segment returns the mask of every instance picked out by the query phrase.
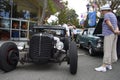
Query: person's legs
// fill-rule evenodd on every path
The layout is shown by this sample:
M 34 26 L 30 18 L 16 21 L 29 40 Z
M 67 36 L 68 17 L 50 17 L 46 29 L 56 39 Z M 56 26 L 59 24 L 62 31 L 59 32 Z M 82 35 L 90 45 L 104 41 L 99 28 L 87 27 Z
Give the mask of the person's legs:
M 113 40 L 113 35 L 108 35 L 110 36 L 105 36 L 104 39 L 104 51 L 103 64 L 111 64 L 111 54 L 112 50 L 111 52 L 112 48 L 113 44 L 112 46 Z
M 111 55 L 112 45 L 113 39 L 112 35 L 108 35 L 110 36 L 105 36 L 104 39 L 104 47 L 103 45 L 104 48 L 103 49 L 104 53 L 103 62 L 102 66 L 101 66 L 97 68 L 94 69 L 97 71 L 99 71 L 106 72 L 106 68 L 112 69 L 111 64 Z M 109 65 L 111 66 L 108 66 Z
M 111 57 L 111 61 L 112 63 L 117 61 L 118 57 L 117 59 L 117 35 L 112 36 L 114 37 L 112 49 Z
M 74 39 L 76 43 L 77 34 L 74 34 Z

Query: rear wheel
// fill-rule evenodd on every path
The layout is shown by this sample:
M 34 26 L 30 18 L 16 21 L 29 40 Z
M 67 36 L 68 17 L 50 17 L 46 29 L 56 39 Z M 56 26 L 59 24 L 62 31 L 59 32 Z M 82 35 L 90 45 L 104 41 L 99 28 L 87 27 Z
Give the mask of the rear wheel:
M 77 61 L 78 61 L 77 48 L 76 44 L 73 40 L 70 44 L 69 52 L 69 56 L 70 70 L 71 74 L 76 74 L 77 70 Z
M 11 42 L 7 42 L 3 44 L 0 48 L 0 65 L 2 70 L 6 72 L 10 71 L 16 68 L 19 58 L 19 51 L 15 43 Z

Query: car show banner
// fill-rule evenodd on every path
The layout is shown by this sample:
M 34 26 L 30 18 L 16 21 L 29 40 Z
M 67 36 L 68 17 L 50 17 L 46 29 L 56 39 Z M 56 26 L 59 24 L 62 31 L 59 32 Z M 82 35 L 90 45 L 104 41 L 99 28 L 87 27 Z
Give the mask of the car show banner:
M 88 24 L 91 28 L 92 27 L 96 25 L 96 12 L 94 10 L 93 12 L 89 12 L 88 15 Z

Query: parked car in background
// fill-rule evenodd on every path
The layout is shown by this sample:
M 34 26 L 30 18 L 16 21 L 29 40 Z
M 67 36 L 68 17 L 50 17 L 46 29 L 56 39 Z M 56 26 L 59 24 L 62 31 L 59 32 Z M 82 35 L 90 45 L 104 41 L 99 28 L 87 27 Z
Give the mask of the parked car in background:
M 76 37 L 75 42 L 78 43 L 78 36 L 82 34 L 83 30 L 84 29 L 78 29 L 77 27 L 76 32 Z
M 83 30 L 84 29 L 78 29 L 77 27 L 76 32 L 76 34 L 82 34 Z
M 102 34 L 101 35 L 102 31 L 102 27 L 101 24 L 103 19 L 100 19 L 96 27 L 94 28 L 87 28 L 83 30 L 82 34 L 78 36 L 78 43 L 80 48 L 84 48 L 88 49 L 88 51 L 90 55 L 94 55 L 98 53 L 99 52 L 103 52 L 103 38 L 104 38 Z

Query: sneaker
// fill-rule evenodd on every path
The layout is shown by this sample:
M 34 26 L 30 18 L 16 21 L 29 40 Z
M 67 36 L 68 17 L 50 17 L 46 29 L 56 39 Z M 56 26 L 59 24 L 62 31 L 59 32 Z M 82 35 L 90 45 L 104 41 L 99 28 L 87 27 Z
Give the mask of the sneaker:
M 106 67 L 101 66 L 99 67 L 94 69 L 97 71 L 102 72 L 106 72 Z
M 106 65 L 106 67 L 107 69 L 112 70 L 112 66 L 110 65 Z

